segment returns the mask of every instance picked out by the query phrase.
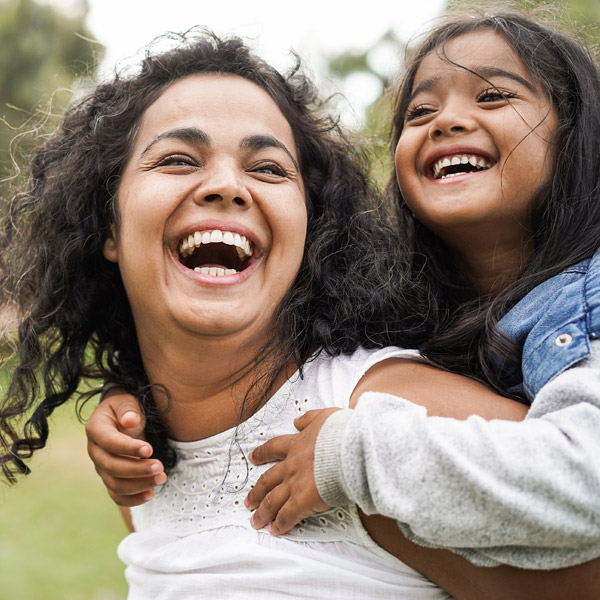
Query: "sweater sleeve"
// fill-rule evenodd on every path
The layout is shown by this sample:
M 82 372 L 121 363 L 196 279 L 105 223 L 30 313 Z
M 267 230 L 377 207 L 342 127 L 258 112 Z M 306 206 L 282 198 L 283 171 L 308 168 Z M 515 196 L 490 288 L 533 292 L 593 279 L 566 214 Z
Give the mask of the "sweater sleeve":
M 450 549 L 480 566 L 508 564 L 524 568 L 553 569 L 581 563 L 600 556 L 600 341 L 594 341 L 590 357 L 545 385 L 534 400 L 529 416 L 522 422 L 486 421 L 475 415 L 464 421 L 428 416 L 425 409 L 399 397 L 371 392 L 362 395 L 355 410 L 338 411 L 327 420 L 320 433 L 315 454 L 315 476 L 321 497 L 332 506 L 344 500 L 357 503 L 366 513 L 377 513 L 396 519 L 405 536 L 420 545 Z

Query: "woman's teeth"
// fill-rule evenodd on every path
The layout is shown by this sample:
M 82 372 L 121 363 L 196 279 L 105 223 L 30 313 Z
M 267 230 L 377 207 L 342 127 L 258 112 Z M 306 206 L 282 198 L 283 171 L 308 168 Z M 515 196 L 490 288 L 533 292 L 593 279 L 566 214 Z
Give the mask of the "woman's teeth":
M 194 270 L 196 272 L 213 276 L 222 276 L 234 274 L 238 272 L 237 270 L 233 269 L 226 269 L 219 267 L 195 267 Z
M 480 156 L 474 155 L 455 155 L 441 158 L 432 165 L 433 179 L 443 179 L 471 172 L 479 171 L 488 169 L 492 167 L 492 163 Z M 466 167 L 462 168 L 463 164 Z
M 192 254 L 194 250 L 203 244 L 220 243 L 235 246 L 238 255 L 241 260 L 246 260 L 252 256 L 253 250 L 250 242 L 246 237 L 237 233 L 215 229 L 216 230 L 197 231 L 187 236 L 180 242 L 179 249 L 179 255 L 183 258 Z

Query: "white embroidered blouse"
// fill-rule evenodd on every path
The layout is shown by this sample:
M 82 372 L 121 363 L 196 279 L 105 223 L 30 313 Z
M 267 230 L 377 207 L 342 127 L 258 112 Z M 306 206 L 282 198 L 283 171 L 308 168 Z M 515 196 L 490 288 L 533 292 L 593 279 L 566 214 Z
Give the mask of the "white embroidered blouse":
M 293 419 L 308 410 L 333 406 L 347 407 L 352 391 L 365 372 L 376 363 L 391 357 L 419 358 L 414 351 L 392 348 L 380 350 L 360 350 L 350 356 L 330 357 L 321 355 L 306 365 L 302 380 L 297 374 L 288 380 L 258 412 L 237 428 L 194 442 L 172 442 L 178 454 L 179 462 L 153 500 L 131 510 L 135 531 L 123 540 L 119 547 L 119 556 L 127 566 L 126 575 L 130 588 L 128 600 L 213 598 L 238 599 L 306 598 L 356 600 L 373 599 L 440 600 L 452 598 L 434 584 L 375 544 L 362 525 L 355 505 L 339 507 L 304 521 L 284 536 L 274 537 L 264 530 L 256 532 L 249 524 L 250 513 L 244 506 L 245 495 L 268 466 L 255 467 L 244 458 L 254 447 L 274 436 L 295 432 Z

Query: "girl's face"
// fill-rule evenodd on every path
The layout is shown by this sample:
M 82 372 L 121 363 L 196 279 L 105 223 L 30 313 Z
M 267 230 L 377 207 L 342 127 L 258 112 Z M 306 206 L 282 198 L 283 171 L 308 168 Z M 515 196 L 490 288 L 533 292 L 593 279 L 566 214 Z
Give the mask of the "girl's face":
M 534 192 L 551 177 L 553 156 L 551 140 L 557 124 L 556 109 L 504 38 L 491 30 L 481 30 L 454 38 L 444 45 L 447 61 L 435 51 L 425 56 L 417 70 L 401 136 L 396 149 L 395 160 L 398 182 L 403 196 L 415 216 L 451 246 L 465 242 L 466 238 L 520 244 L 530 237 L 529 208 Z
M 170 85 L 143 114 L 130 157 L 125 167 L 118 194 L 119 228 L 105 244 L 105 257 L 119 265 L 142 346 L 147 336 L 176 336 L 177 330 L 210 337 L 243 333 L 243 339 L 264 343 L 274 312 L 294 280 L 303 255 L 307 222 L 304 189 L 292 130 L 276 104 L 262 88 L 238 76 L 203 74 L 183 78 Z

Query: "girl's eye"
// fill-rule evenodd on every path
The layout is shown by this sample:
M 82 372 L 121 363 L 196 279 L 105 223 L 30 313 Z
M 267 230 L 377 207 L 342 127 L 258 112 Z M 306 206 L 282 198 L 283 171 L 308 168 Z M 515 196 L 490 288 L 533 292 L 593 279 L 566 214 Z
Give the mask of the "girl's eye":
M 422 104 L 407 109 L 405 115 L 405 121 L 411 121 L 427 115 L 432 113 L 435 110 L 430 106 Z
M 513 93 L 495 88 L 492 88 L 485 90 L 478 95 L 477 101 L 483 103 L 487 103 L 505 101 L 515 97 Z
M 254 172 L 280 177 L 287 177 L 287 173 L 282 167 L 275 163 L 271 162 L 261 163 L 249 169 Z

